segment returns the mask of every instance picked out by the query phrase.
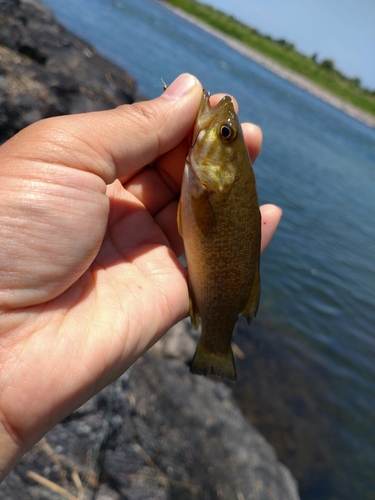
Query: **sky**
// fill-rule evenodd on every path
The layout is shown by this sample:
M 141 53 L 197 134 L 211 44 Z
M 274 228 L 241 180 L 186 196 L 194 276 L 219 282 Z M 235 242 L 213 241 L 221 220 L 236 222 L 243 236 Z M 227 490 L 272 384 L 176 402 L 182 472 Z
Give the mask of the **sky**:
M 318 54 L 317 60 L 329 59 L 333 60 L 337 69 L 350 78 L 359 78 L 362 86 L 375 90 L 375 0 L 199 0 L 233 16 L 244 23 L 256 29 L 261 33 L 276 39 L 284 39 L 293 44 L 298 51 L 307 55 Z

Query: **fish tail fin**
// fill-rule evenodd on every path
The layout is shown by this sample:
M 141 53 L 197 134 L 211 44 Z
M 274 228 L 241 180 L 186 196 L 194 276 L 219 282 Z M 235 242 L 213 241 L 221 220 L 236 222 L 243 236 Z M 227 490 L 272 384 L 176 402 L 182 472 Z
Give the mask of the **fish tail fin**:
M 190 371 L 195 374 L 204 375 L 213 375 L 222 377 L 234 382 L 237 378 L 232 349 L 229 344 L 227 352 L 218 354 L 207 350 L 202 344 L 199 339 L 196 349 L 190 368 Z

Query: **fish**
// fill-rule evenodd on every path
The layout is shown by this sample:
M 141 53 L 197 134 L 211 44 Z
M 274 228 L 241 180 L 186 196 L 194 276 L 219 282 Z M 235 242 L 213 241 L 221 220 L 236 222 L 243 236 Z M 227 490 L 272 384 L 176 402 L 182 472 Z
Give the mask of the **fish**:
M 177 218 L 178 228 L 183 239 L 187 266 L 190 317 L 193 328 L 197 330 L 201 319 L 202 330 L 190 368 L 191 372 L 195 374 L 220 376 L 235 382 L 237 377 L 231 341 L 234 328 L 240 313 L 244 316 L 249 324 L 257 312 L 260 296 L 260 274 L 259 270 L 261 235 L 261 217 L 254 174 L 248 150 L 246 146 L 241 126 L 230 96 L 224 96 L 217 105 L 211 108 L 209 92 L 204 91 L 198 114 L 195 122 L 189 151 L 186 158 Z

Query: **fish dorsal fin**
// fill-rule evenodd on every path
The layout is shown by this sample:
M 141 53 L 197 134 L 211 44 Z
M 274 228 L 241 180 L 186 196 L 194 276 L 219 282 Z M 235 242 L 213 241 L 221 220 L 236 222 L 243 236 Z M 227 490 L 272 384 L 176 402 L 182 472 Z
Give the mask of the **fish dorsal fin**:
M 189 310 L 191 322 L 194 329 L 194 330 L 198 330 L 199 324 L 199 313 L 196 301 L 191 283 L 188 277 L 189 304 Z

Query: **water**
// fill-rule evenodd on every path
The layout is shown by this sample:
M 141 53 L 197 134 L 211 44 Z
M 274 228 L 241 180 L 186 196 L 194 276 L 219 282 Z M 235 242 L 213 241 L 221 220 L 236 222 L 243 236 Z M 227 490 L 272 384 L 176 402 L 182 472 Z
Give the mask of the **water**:
M 255 166 L 260 201 L 279 204 L 283 209 L 283 218 L 273 242 L 262 258 L 262 296 L 258 317 L 246 339 L 241 338 L 241 345 L 251 359 L 252 353 L 258 350 L 253 363 L 241 364 L 247 382 L 239 383 L 244 411 L 248 410 L 246 403 L 255 400 L 250 412 L 253 420 L 276 447 L 280 457 L 290 466 L 300 482 L 302 499 L 326 500 L 373 499 L 375 494 L 375 336 L 375 131 L 277 76 L 230 48 L 223 42 L 176 15 L 154 0 L 66 0 L 62 2 L 43 0 L 68 28 L 94 45 L 99 52 L 127 70 L 137 79 L 139 92 L 152 98 L 162 92 L 161 76 L 168 83 L 183 71 L 195 74 L 211 92 L 229 92 L 239 101 L 241 120 L 257 122 L 263 128 L 264 142 L 262 153 Z

